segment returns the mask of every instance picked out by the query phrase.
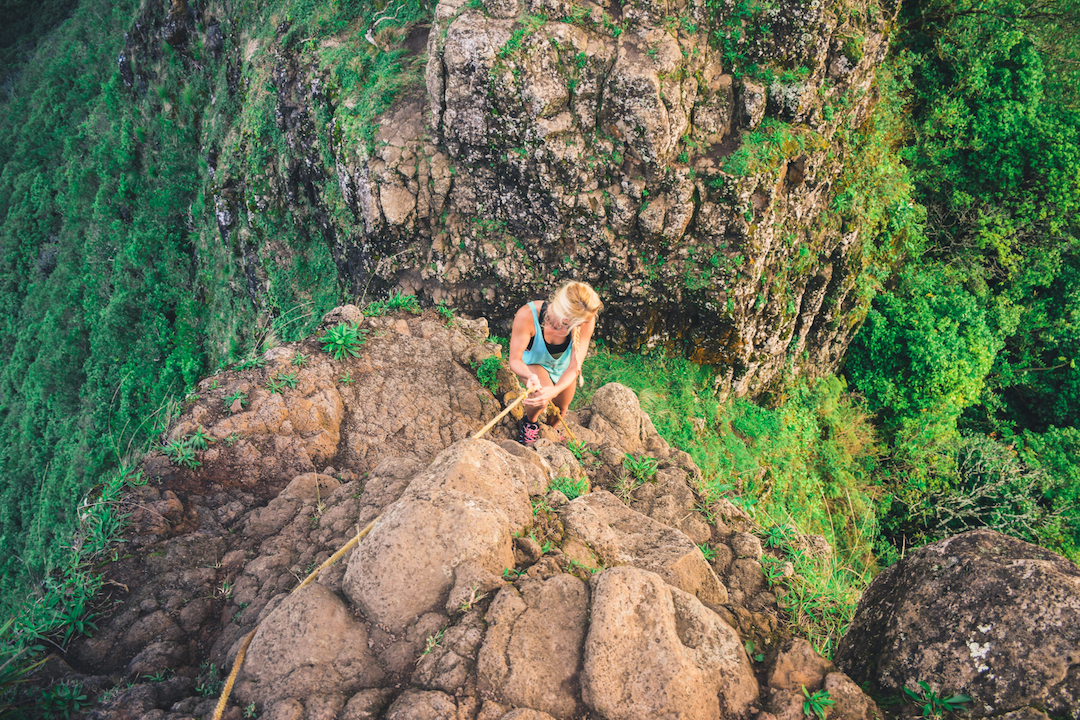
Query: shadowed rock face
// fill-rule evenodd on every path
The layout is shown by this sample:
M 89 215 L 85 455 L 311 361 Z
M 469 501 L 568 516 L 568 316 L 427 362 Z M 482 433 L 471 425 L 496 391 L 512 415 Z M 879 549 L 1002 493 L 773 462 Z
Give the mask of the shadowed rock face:
M 879 575 L 864 594 L 855 618 L 837 653 L 837 664 L 858 682 L 869 681 L 884 693 L 897 694 L 903 686 L 916 691 L 918 681 L 926 681 L 942 697 L 961 692 L 973 698 L 971 709 L 974 716 L 997 715 L 1031 706 L 1042 708 L 1052 716 L 1077 717 L 1080 712 L 1080 568 L 1054 553 L 989 530 L 976 530 L 928 545 Z
M 856 127 L 868 114 L 874 69 L 884 56 L 889 15 L 874 2 L 781 2 L 753 21 L 771 29 L 742 39 L 739 52 L 780 79 L 758 82 L 735 71 L 708 40 L 725 13 L 698 0 L 675 2 L 578 3 L 559 0 L 444 0 L 438 4 L 428 38 L 426 89 L 401 100 L 383 118 L 370 156 L 362 147 L 344 144 L 335 169 L 345 201 L 364 228 L 340 254 L 367 258 L 347 270 L 357 289 L 374 280 L 432 300 L 446 299 L 471 313 L 507 320 L 522 302 L 547 293 L 559 278 L 576 277 L 596 285 L 607 307 L 598 332 L 621 347 L 665 344 L 701 361 L 730 368 L 721 388 L 739 394 L 761 392 L 790 357 L 809 374 L 833 370 L 866 311 L 854 290 L 865 263 L 859 219 L 826 214 L 834 203 L 839 175 L 860 161 L 836 136 L 840 127 Z M 768 140 L 747 135 L 766 123 L 787 122 L 787 129 Z

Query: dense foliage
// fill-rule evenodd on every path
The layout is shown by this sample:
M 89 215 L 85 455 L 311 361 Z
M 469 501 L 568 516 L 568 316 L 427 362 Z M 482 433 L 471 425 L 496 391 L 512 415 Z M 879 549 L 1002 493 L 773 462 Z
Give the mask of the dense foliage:
M 400 50 L 381 51 L 353 31 L 377 12 L 369 3 L 243 2 L 230 4 L 228 17 L 203 16 L 204 4 L 192 2 L 191 31 L 173 45 L 157 33 L 170 4 L 45 2 L 37 18 L 14 0 L 12 21 L 0 39 L 13 58 L 0 104 L 0 351 L 0 473 L 0 606 L 7 612 L 30 582 L 39 587 L 67 563 L 80 519 L 77 508 L 94 486 L 156 438 L 185 394 L 201 376 L 245 355 L 273 336 L 289 339 L 304 335 L 343 295 L 320 213 L 340 209 L 340 188 L 326 177 L 304 177 L 289 209 L 265 199 L 284 196 L 289 182 L 297 182 L 271 82 L 278 47 L 290 48 L 326 71 L 318 152 L 328 152 L 332 127 L 366 138 L 372 118 L 402 85 L 417 81 Z M 216 217 L 218 197 L 234 198 L 249 217 L 243 228 L 222 233 Z M 409 3 L 380 33 L 400 32 L 430 8 Z M 221 47 L 204 47 L 209 21 L 219 25 Z M 309 40 L 339 36 L 345 40 L 324 46 Z M 273 243 L 253 242 L 245 232 L 275 239 Z M 335 118 L 330 98 L 342 101 Z
M 890 291 L 880 295 L 848 358 L 847 374 L 879 412 L 892 448 L 888 466 L 894 497 L 883 521 L 896 545 L 910 545 L 979 525 L 992 526 L 1078 557 L 1080 516 L 1077 505 L 1075 438 L 1080 396 L 1080 327 L 1076 322 L 1080 290 L 1080 230 L 1076 219 L 1080 204 L 1080 108 L 1077 104 L 1080 75 L 1080 6 L 1070 0 L 937 0 L 903 7 L 893 73 L 907 78 L 907 146 L 902 154 L 911 171 L 919 203 L 926 209 L 927 251 L 913 256 Z

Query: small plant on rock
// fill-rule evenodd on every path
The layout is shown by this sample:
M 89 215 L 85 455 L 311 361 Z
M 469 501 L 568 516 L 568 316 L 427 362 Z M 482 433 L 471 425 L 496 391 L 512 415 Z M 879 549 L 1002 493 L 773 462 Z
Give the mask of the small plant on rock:
M 942 698 L 932 690 L 926 681 L 917 681 L 922 692 L 916 693 L 906 687 L 902 688 L 904 695 L 910 700 L 922 705 L 922 716 L 927 717 L 938 717 L 947 713 L 956 712 L 962 709 L 962 705 L 972 701 L 972 697 L 961 694 L 955 694 L 947 698 Z
M 716 551 L 708 543 L 704 543 L 697 546 L 706 560 L 710 561 L 716 557 Z
M 623 462 L 624 468 L 637 480 L 639 484 L 650 481 L 654 478 L 658 468 L 658 461 L 654 458 L 644 455 L 639 458 L 627 453 Z
M 87 700 L 87 696 L 83 693 L 81 684 L 76 682 L 72 684 L 63 683 L 55 685 L 43 691 L 37 701 L 37 708 L 43 717 L 54 718 L 69 718 L 74 714 L 79 714 L 82 709 L 90 704 Z
M 223 403 L 226 410 L 232 413 L 232 406 L 239 400 L 242 409 L 247 403 L 248 395 L 245 393 L 238 391 L 228 396 L 223 399 Z
M 435 634 L 426 638 L 425 647 L 421 655 L 421 658 L 431 653 L 436 648 L 439 646 L 443 638 L 446 628 L 444 627 Z
M 297 367 L 301 368 L 305 366 L 310 359 L 310 356 L 297 352 L 292 359 L 292 364 Z
M 178 465 L 193 469 L 201 464 L 195 457 L 194 450 L 188 445 L 186 440 L 172 441 L 163 447 L 163 453 Z
M 337 361 L 348 357 L 359 357 L 359 347 L 364 343 L 367 330 L 361 329 L 357 323 L 342 323 L 327 330 L 325 334 L 320 338 L 320 342 L 324 343 L 323 349 Z
M 266 365 L 266 360 L 260 356 L 251 356 L 240 361 L 236 367 L 237 370 L 244 370 L 254 368 L 262 367 Z
M 794 531 L 787 525 L 772 525 L 766 531 L 764 537 L 764 543 L 766 547 L 775 548 L 784 548 L 789 546 L 795 535 Z
M 557 490 L 567 497 L 568 500 L 572 500 L 586 493 L 589 488 L 589 482 L 587 478 L 583 478 L 576 480 L 572 478 L 566 476 L 554 478 L 548 488 L 552 490 Z
M 200 668 L 200 672 L 196 679 L 196 693 L 203 697 L 215 697 L 220 694 L 224 686 L 224 682 L 219 676 L 218 670 L 215 664 L 211 663 L 208 664 L 204 663 Z
M 805 686 L 801 686 L 804 697 L 803 708 L 804 715 L 808 717 L 816 717 L 820 720 L 825 720 L 825 710 L 833 705 L 835 701 L 830 697 L 828 690 L 822 689 L 811 694 L 807 690 Z
M 484 387 L 494 394 L 498 388 L 497 374 L 499 370 L 503 365 L 502 359 L 497 354 L 484 359 L 479 363 L 472 363 L 474 368 L 477 372 L 477 379 Z
M 199 425 L 195 433 L 188 437 L 186 443 L 192 448 L 198 450 L 204 450 L 208 449 L 210 443 L 214 442 L 211 436 Z
M 448 323 L 453 321 L 455 312 L 453 308 L 447 304 L 445 300 L 441 300 L 435 305 L 435 309 L 439 316 Z
M 417 298 L 413 295 L 408 295 L 395 292 L 385 300 L 372 302 L 363 310 L 363 314 L 370 317 L 384 316 L 390 312 L 398 310 L 402 310 L 415 315 L 420 313 L 421 309 Z

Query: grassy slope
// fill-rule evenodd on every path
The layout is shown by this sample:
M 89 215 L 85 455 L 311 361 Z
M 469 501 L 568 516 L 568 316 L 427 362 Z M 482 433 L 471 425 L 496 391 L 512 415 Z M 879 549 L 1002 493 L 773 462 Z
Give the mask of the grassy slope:
M 255 348 L 269 333 L 290 339 L 304 334 L 341 298 L 336 269 L 316 212 L 343 213 L 337 182 L 316 179 L 317 208 L 304 198 L 291 208 L 253 202 L 258 193 L 280 193 L 289 172 L 286 140 L 276 122 L 272 70 L 283 47 L 325 74 L 328 100 L 316 101 L 316 160 L 328 164 L 326 129 L 333 118 L 345 131 L 339 142 L 365 143 L 372 115 L 387 104 L 396 89 L 419 78 L 403 68 L 400 53 L 375 53 L 357 31 L 375 11 L 368 3 L 244 2 L 202 8 L 219 19 L 226 44 L 219 57 L 203 48 L 206 27 L 198 24 L 191 43 L 176 50 L 154 35 L 139 38 L 154 22 L 135 17 L 162 9 L 128 0 L 106 5 L 85 2 L 42 40 L 0 110 L 0 331 L 0 472 L 0 606 L 7 612 L 23 601 L 28 585 L 40 591 L 46 578 L 69 564 L 81 500 L 161 432 L 176 402 L 199 377 Z M 238 188 L 241 220 L 226 238 L 218 231 L 213 202 L 228 179 Z M 127 87 L 117 65 L 127 32 L 139 47 L 130 53 L 137 82 Z

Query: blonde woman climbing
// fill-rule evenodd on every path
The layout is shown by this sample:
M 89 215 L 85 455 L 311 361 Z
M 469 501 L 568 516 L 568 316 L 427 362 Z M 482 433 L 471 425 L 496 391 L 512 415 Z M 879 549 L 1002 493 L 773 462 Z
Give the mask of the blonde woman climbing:
M 572 281 L 562 285 L 545 301 L 533 301 L 520 308 L 515 315 L 510 341 L 509 366 L 524 381 L 529 395 L 523 402 L 525 409 L 519 430 L 518 441 L 525 445 L 533 444 L 539 436 L 538 420 L 551 400 L 562 414 L 566 413 L 573 398 L 582 367 L 602 304 L 595 290 L 587 283 Z

